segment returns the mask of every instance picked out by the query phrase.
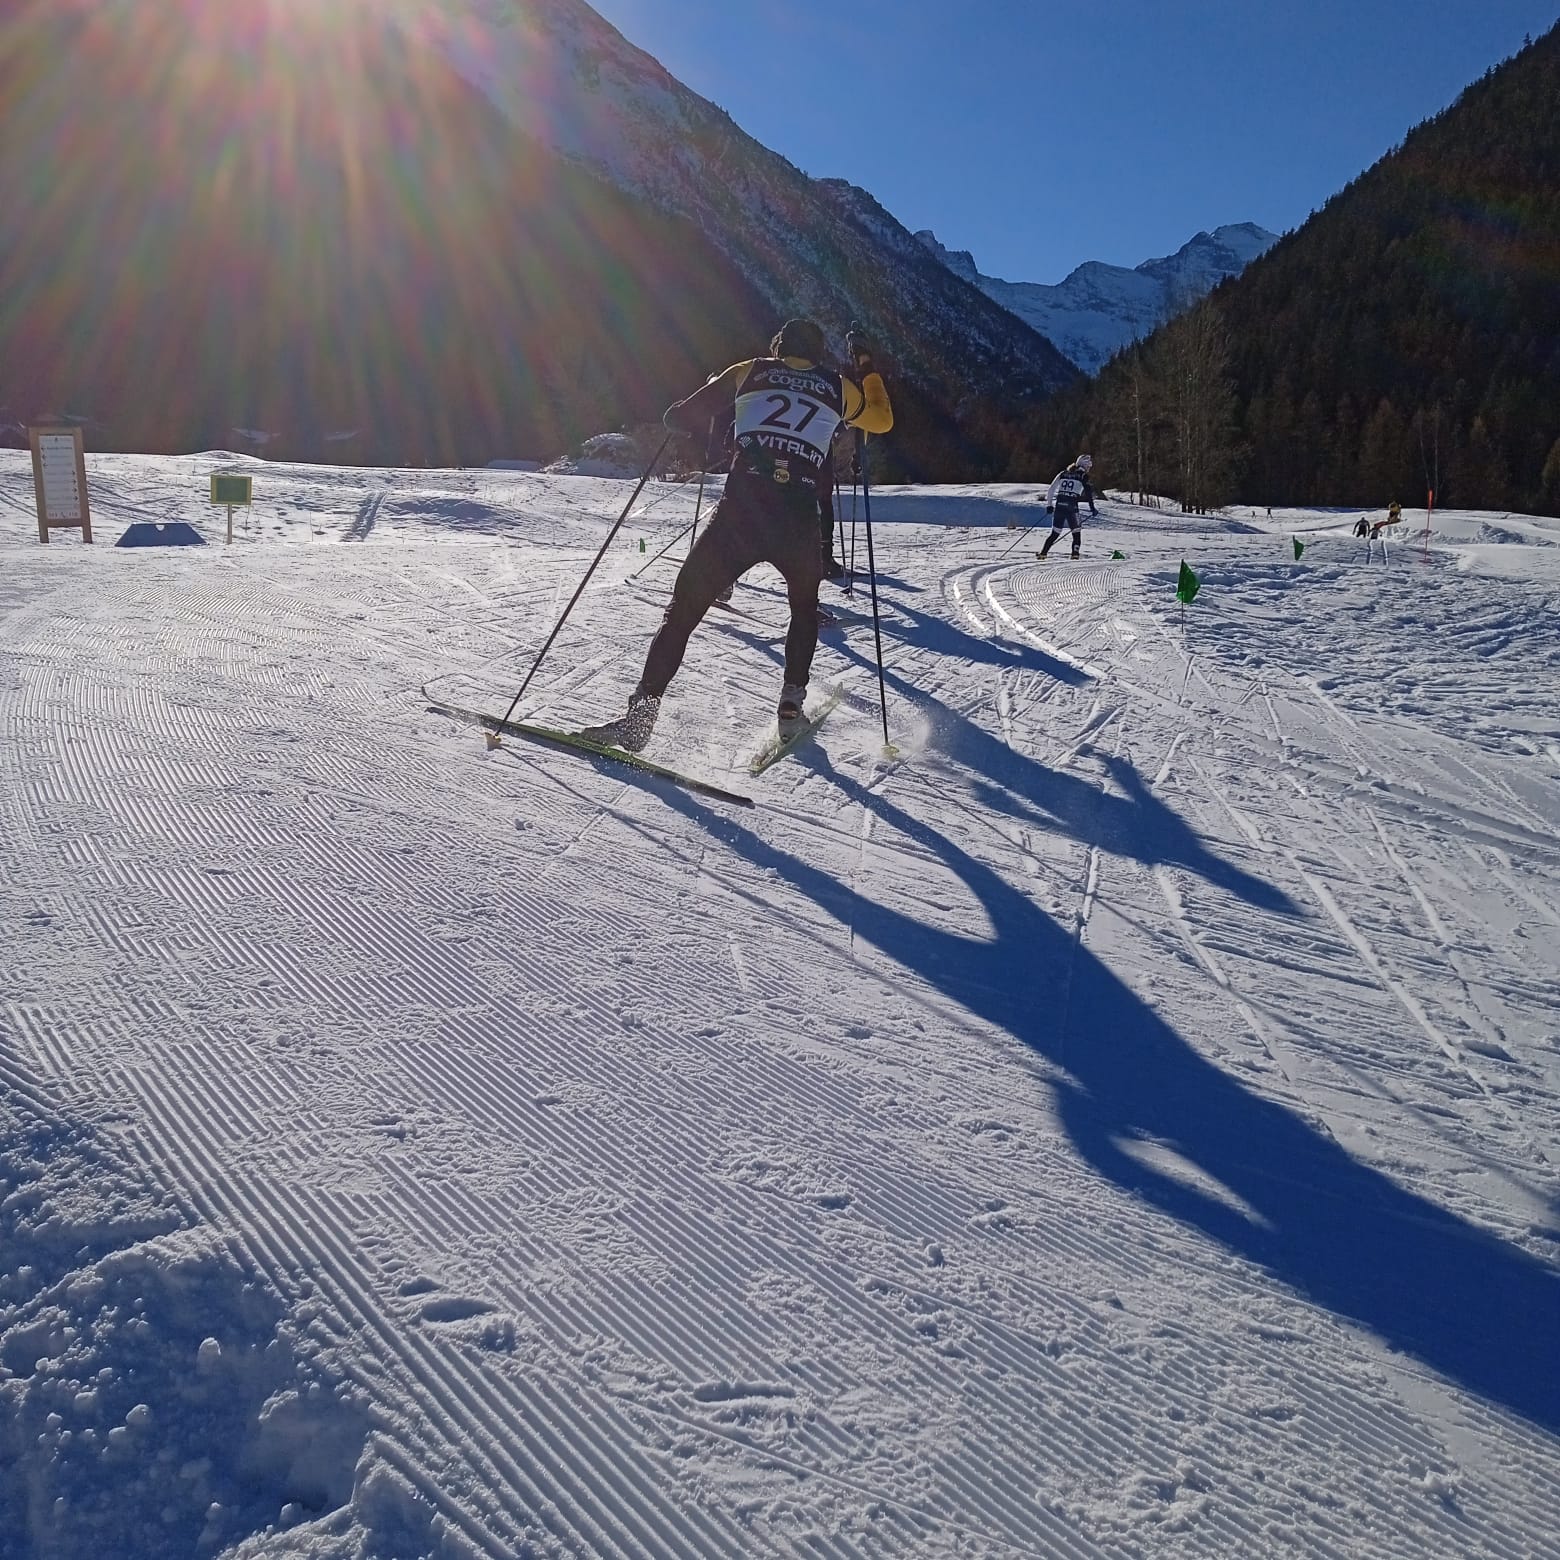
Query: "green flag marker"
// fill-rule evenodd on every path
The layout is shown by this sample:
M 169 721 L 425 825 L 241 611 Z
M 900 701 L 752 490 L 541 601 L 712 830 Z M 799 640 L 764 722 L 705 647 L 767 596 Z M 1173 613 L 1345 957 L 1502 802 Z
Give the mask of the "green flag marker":
M 1298 561 L 1302 556 L 1305 549 L 1303 544 L 1297 536 L 1292 539 L 1295 560 Z
M 1184 604 L 1190 604 L 1195 598 L 1200 588 L 1200 579 L 1182 559 L 1177 585 L 1176 596 Z
M 1126 555 L 1121 550 L 1113 550 L 1110 556 L 1114 560 L 1124 560 Z

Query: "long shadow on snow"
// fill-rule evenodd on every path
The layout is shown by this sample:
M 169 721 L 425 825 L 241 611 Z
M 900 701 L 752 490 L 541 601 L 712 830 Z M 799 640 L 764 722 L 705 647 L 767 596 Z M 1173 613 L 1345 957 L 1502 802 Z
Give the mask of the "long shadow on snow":
M 1280 1105 L 1258 1097 L 1204 1058 L 1084 946 L 1018 891 L 943 835 L 834 769 L 816 746 L 796 756 L 892 828 L 900 830 L 953 871 L 983 906 L 996 932 L 988 939 L 941 930 L 881 904 L 682 794 L 666 795 L 667 804 L 704 823 L 752 865 L 769 870 L 976 1017 L 1002 1028 L 1066 1074 L 1056 1085 L 1059 1117 L 1076 1150 L 1097 1172 L 1325 1306 L 1465 1387 L 1560 1432 L 1560 1277 L 1532 1258 L 1352 1158 L 1339 1144 Z M 1252 1215 L 1132 1157 L 1125 1144 L 1160 1143 L 1243 1200 Z
M 902 701 L 914 705 L 932 729 L 935 750 L 983 778 L 976 792 L 996 811 L 1017 815 L 1048 831 L 1098 843 L 1147 865 L 1180 865 L 1260 910 L 1298 915 L 1300 909 L 1284 891 L 1216 855 L 1182 817 L 1154 795 L 1130 761 L 1101 756 L 1123 795 L 1110 795 L 1086 779 L 1047 767 L 1019 752 L 884 667 L 885 682 Z M 973 659 L 966 646 L 976 650 L 986 643 L 934 618 L 925 617 L 926 645 L 945 653 Z M 1036 652 L 1022 662 L 1072 685 L 1092 680 L 1077 669 Z M 726 630 L 772 660 L 780 659 L 775 647 L 759 636 L 725 623 Z M 876 674 L 876 661 L 847 643 L 834 644 L 839 654 Z
M 1081 686 L 1095 679 L 1080 667 L 1043 652 L 1030 644 L 982 637 L 967 633 L 943 618 L 909 607 L 898 595 L 879 605 L 892 607 L 891 612 L 879 612 L 885 645 L 900 644 L 981 665 L 995 665 L 1014 670 L 1037 671 L 1070 686 Z M 778 661 L 771 644 L 757 635 L 742 631 L 731 622 L 711 618 L 704 621 L 715 622 Z M 871 599 L 861 593 L 847 600 L 846 611 L 860 614 L 869 629 L 871 622 Z M 846 656 L 876 670 L 876 661 L 831 638 L 828 642 Z M 912 685 L 895 682 L 911 696 L 920 697 Z M 777 625 L 775 632 L 783 635 L 784 627 Z
M 902 492 L 872 489 L 873 529 L 904 524 L 922 525 L 950 531 L 967 528 L 1004 530 L 1015 520 L 1022 524 L 1051 523 L 1039 501 L 1047 484 L 1040 484 L 1002 496 L 967 494 L 954 497 L 941 493 Z M 850 524 L 849 496 L 846 492 L 844 522 L 847 529 Z
M 880 615 L 885 640 L 978 664 L 993 664 L 1016 670 L 1037 670 L 1068 686 L 1080 686 L 1095 680 L 1092 673 L 1038 649 L 1030 643 L 972 635 L 947 619 L 909 606 L 902 597 L 895 595 L 879 602 L 892 610 Z M 876 661 L 847 648 L 843 653 L 875 668 Z M 870 598 L 866 598 L 858 608 L 870 623 Z M 913 694 L 914 688 L 904 685 Z

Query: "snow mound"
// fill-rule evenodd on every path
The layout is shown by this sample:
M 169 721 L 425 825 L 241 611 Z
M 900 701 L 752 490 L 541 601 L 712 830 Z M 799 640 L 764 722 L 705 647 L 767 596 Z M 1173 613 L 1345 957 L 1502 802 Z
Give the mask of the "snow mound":
M 259 1274 L 243 1270 L 217 1233 L 182 1226 L 183 1215 L 146 1187 L 110 1147 L 16 1089 L 0 1105 L 0 1182 L 9 1190 L 0 1217 L 7 1268 L 0 1289 L 0 1498 L 7 1529 L 0 1551 L 11 1560 L 77 1555 L 199 1555 L 253 1534 L 314 1520 L 349 1503 L 367 1424 L 344 1385 L 333 1387 L 300 1367 L 292 1326 Z
M 631 434 L 607 433 L 594 436 L 583 443 L 577 451 L 548 464 L 541 469 L 546 473 L 604 478 L 638 478 L 644 465 L 638 442 Z

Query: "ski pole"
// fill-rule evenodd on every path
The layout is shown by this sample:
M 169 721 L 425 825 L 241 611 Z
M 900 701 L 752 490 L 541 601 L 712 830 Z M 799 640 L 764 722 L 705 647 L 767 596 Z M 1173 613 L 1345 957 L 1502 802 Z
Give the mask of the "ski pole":
M 835 485 L 831 492 L 831 499 L 833 519 L 833 529 L 831 535 L 830 558 L 834 558 L 835 538 L 838 538 L 838 551 L 846 551 L 839 486 Z
M 555 626 L 547 638 L 505 714 L 502 721 L 509 720 L 596 569 L 604 556 L 610 544 L 622 526 L 674 435 L 670 431 L 651 458 L 619 516 L 612 527 Z M 486 735 L 487 744 L 491 749 L 500 745 L 498 733 L 490 730 Z
M 998 555 L 998 561 L 1006 556 L 1025 540 L 1024 539 L 1034 530 L 1038 528 L 1039 522 L 1026 528 L 1022 531 L 1018 538 Z
M 872 529 L 870 515 L 870 493 L 863 455 L 865 436 L 863 430 L 857 429 L 857 458 L 861 471 L 861 489 L 864 513 L 878 675 L 880 687 L 880 703 L 884 741 L 883 755 L 888 758 L 898 757 L 898 750 L 890 743 L 886 710 L 886 694 Z
M 646 564 L 626 577 L 631 582 L 637 579 L 671 550 L 683 537 L 691 532 L 690 548 L 697 539 L 697 528 L 701 510 L 710 446 L 713 440 L 714 422 L 712 418 L 708 431 L 705 449 L 704 465 L 700 470 L 694 517 L 690 525 L 685 526 Z
M 701 466 L 698 490 L 689 551 L 697 540 L 697 530 L 707 469 L 710 461 L 710 453 L 714 438 L 715 420 L 712 416 L 708 423 L 706 441 Z
M 671 550 L 683 537 L 696 528 L 698 516 L 696 504 L 696 512 L 694 520 L 677 532 L 674 536 L 648 563 L 626 577 L 631 582 L 637 579 Z M 702 480 L 700 490 L 700 499 L 702 499 Z
M 696 498 L 695 511 L 691 528 L 690 541 L 690 551 L 697 538 L 697 529 L 702 506 L 702 497 L 704 489 L 706 472 L 701 468 Z
M 858 440 L 852 463 L 852 510 L 850 544 L 847 566 L 845 593 L 848 597 L 853 597 L 854 587 L 854 566 L 856 535 L 857 498 L 861 477 L 860 451 L 862 435 L 858 429 Z

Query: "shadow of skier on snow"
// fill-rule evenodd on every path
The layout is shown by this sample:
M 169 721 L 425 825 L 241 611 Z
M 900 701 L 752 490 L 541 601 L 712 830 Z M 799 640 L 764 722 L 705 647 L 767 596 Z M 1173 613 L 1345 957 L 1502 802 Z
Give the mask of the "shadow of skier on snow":
M 1059 1119 L 1079 1156 L 1103 1177 L 1267 1271 L 1305 1296 L 1462 1385 L 1552 1430 L 1560 1430 L 1560 1276 L 1536 1260 L 1352 1158 L 1335 1140 L 1285 1107 L 1253 1093 L 1198 1052 L 1065 927 L 943 834 L 835 769 L 816 745 L 795 757 L 955 873 L 990 918 L 991 936 L 966 935 L 931 926 L 871 898 L 686 795 L 668 794 L 667 804 L 708 824 L 740 857 L 783 880 L 876 948 L 974 1016 L 1004 1030 L 1060 1071 L 1054 1082 Z M 1143 1162 L 1130 1150 L 1140 1143 L 1167 1150 L 1239 1199 L 1241 1206 Z M 1168 810 L 1138 813 L 1134 829 L 1162 827 Z
M 999 666 L 1007 670 L 1037 672 L 1074 688 L 1097 680 L 1082 667 L 1049 654 L 1028 643 L 971 635 L 938 614 L 916 610 L 897 595 L 890 603 L 881 603 L 881 626 L 885 641 L 975 664 Z M 771 639 L 738 622 L 713 616 L 705 620 L 741 639 L 779 665 L 781 660 Z M 876 663 L 870 651 L 864 655 L 847 641 L 828 633 L 821 641 L 876 674 Z M 871 629 L 871 603 L 859 594 L 843 608 L 860 616 L 867 632 Z M 776 625 L 772 633 L 784 636 L 784 625 Z M 842 604 L 824 601 L 825 609 Z
M 1134 765 L 1123 759 L 1097 754 L 1122 794 L 1104 791 L 1095 782 L 1020 753 L 975 722 L 927 695 L 885 667 L 885 683 L 898 701 L 914 707 L 928 729 L 927 747 L 981 778 L 974 789 L 983 806 L 1056 835 L 1090 840 L 1147 866 L 1181 866 L 1261 911 L 1298 916 L 1300 909 L 1285 891 L 1212 852 L 1201 835 L 1148 788 Z M 1069 683 L 1091 680 L 1084 674 L 1033 651 L 1038 669 Z M 876 678 L 876 660 L 846 642 L 833 648 Z M 730 629 L 739 638 L 778 663 L 776 647 L 749 631 Z M 1080 753 L 1092 733 L 1104 731 L 1103 720 L 1073 739 Z M 926 620 L 956 639 L 970 637 L 936 619 Z

